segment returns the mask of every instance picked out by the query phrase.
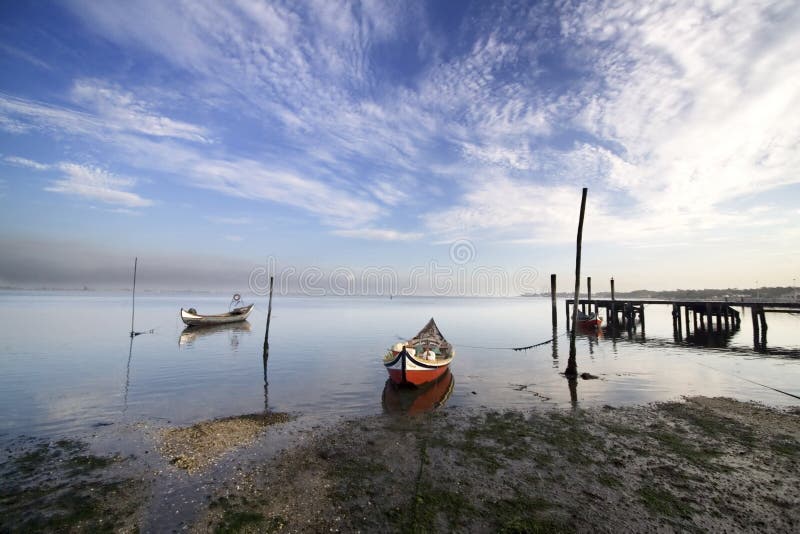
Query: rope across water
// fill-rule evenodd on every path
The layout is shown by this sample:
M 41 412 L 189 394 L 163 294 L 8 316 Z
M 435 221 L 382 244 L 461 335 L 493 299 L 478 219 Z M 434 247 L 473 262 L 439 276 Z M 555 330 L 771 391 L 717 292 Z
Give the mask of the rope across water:
M 564 333 L 540 342 L 525 346 L 515 347 L 498 347 L 478 346 L 462 344 L 460 343 L 454 344 L 454 346 L 468 348 L 487 350 L 503 350 L 522 351 L 531 349 L 552 343 L 559 338 L 568 335 Z

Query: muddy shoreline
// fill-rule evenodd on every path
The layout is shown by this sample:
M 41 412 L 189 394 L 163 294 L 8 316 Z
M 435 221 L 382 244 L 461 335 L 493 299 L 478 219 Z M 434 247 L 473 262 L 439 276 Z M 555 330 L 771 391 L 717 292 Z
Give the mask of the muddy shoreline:
M 313 426 L 283 414 L 251 415 L 207 422 L 180 429 L 158 429 L 147 436 L 152 446 L 147 455 L 94 455 L 84 443 L 31 441 L 6 448 L 6 460 L 0 464 L 0 531 L 153 532 L 184 530 L 195 532 L 444 531 L 498 532 L 679 531 L 755 531 L 796 532 L 800 527 L 800 407 L 782 410 L 721 398 L 696 397 L 677 402 L 620 408 L 532 409 L 528 411 L 446 410 L 415 416 L 373 416 Z

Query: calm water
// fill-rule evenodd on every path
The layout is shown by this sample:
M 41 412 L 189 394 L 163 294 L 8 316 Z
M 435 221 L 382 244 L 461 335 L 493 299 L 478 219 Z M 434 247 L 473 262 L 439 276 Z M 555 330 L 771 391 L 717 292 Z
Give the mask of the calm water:
M 227 310 L 228 296 L 144 295 L 137 297 L 136 330 L 155 330 L 130 341 L 130 295 L 89 293 L 0 292 L 0 438 L 10 439 L 23 434 L 51 436 L 87 433 L 97 428 L 139 422 L 185 424 L 216 417 L 252 413 L 267 408 L 323 418 L 380 413 L 388 406 L 445 402 L 445 407 L 482 406 L 499 409 L 537 405 L 570 405 L 573 395 L 581 406 L 604 404 L 617 405 L 676 399 L 683 395 L 721 395 L 775 405 L 799 404 L 798 400 L 737 378 L 742 377 L 800 395 L 800 316 L 784 314 L 769 314 L 768 353 L 753 352 L 749 317 L 745 313 L 741 329 L 720 349 L 674 343 L 669 307 L 648 306 L 646 338 L 578 337 L 578 369 L 600 376 L 600 380 L 579 381 L 573 393 L 560 373 L 565 367 L 569 340 L 562 335 L 556 344 L 522 352 L 483 347 L 508 347 L 528 345 L 551 337 L 549 301 L 532 298 L 491 299 L 275 297 L 271 330 L 268 387 L 265 391 L 261 353 L 266 309 L 265 299 L 258 299 L 248 324 L 186 334 L 177 313 L 181 305 L 209 313 Z M 413 336 L 432 315 L 457 352 L 448 383 L 417 398 L 384 391 L 387 376 L 380 359 L 395 339 Z M 563 303 L 559 303 L 559 320 L 563 322 Z

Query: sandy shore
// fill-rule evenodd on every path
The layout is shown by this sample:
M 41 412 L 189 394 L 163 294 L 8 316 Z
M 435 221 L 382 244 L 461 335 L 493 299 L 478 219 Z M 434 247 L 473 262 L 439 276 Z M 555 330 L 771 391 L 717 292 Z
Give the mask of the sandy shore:
M 137 473 L 137 458 L 88 457 L 79 444 L 60 447 L 40 445 L 37 455 L 14 450 L 2 465 L 0 531 L 127 531 L 142 527 L 141 519 L 160 497 L 154 490 L 160 477 L 173 476 L 187 482 L 203 479 L 203 501 L 185 529 L 196 532 L 303 532 L 342 531 L 396 532 L 749 531 L 794 532 L 800 530 L 800 409 L 778 410 L 732 400 L 697 397 L 682 402 L 623 408 L 481 412 L 449 410 L 413 417 L 378 416 L 346 421 L 329 427 L 292 431 L 291 445 L 269 455 L 260 455 L 283 429 L 292 428 L 283 416 L 230 418 L 182 429 L 162 431 L 157 435 L 160 469 Z M 172 530 L 167 517 L 143 530 Z M 103 495 L 91 501 L 93 483 Z M 90 498 L 82 513 L 74 507 Z

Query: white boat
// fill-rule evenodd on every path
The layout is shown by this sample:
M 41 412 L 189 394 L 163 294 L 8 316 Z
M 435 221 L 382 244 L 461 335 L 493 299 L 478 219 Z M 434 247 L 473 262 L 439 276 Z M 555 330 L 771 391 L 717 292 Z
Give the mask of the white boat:
M 185 324 L 192 326 L 213 325 L 239 322 L 246 320 L 255 305 L 254 304 L 235 308 L 226 313 L 213 315 L 204 315 L 200 314 L 193 308 L 186 310 L 181 308 L 180 312 L 181 318 Z

